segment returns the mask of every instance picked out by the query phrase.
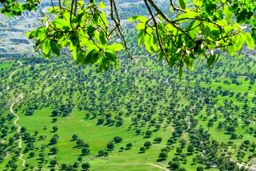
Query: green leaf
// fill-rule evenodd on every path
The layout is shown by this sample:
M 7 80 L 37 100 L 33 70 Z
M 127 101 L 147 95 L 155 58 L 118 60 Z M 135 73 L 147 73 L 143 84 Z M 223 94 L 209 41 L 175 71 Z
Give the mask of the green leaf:
M 105 54 L 105 58 L 104 55 L 101 61 L 100 59 L 99 66 L 99 70 L 100 72 L 104 70 L 107 71 L 108 70 L 110 65 L 110 61 L 106 55 L 106 52 Z
M 183 74 L 183 67 L 182 64 L 179 68 L 178 72 L 179 78 L 181 78 Z
M 51 49 L 50 40 L 49 39 L 45 40 L 45 42 L 43 43 L 42 50 L 43 54 L 47 57 L 49 57 L 49 56 Z
M 228 24 L 227 20 L 223 19 L 224 20 L 218 20 L 217 23 L 218 24 L 223 27 L 229 26 L 228 25 Z
M 232 22 L 232 13 L 227 6 L 224 6 L 223 13 L 228 21 L 231 22 Z
M 71 27 L 69 22 L 63 19 L 57 19 L 52 22 L 56 28 L 66 30 L 70 30 L 70 26 Z
M 100 42 L 104 45 L 108 44 L 107 43 L 106 37 L 103 31 L 101 31 L 99 36 Z
M 230 56 L 234 56 L 235 54 L 235 45 L 231 45 L 233 46 L 229 46 L 227 50 L 228 50 Z
M 235 42 L 236 48 L 236 50 L 240 50 L 243 46 L 244 44 L 244 37 L 242 33 L 239 33 L 236 38 Z
M 201 7 L 203 3 L 202 0 L 193 0 L 193 3 L 197 6 Z
M 90 51 L 86 56 L 83 62 L 83 64 L 90 64 L 88 63 L 95 64 L 97 62 L 100 56 L 100 54 L 94 49 Z
M 43 37 L 41 36 L 45 34 L 45 27 L 43 26 L 40 27 L 30 32 L 27 32 L 26 34 L 28 37 L 30 39 L 38 37 Z
M 211 55 L 207 60 L 208 67 L 212 66 L 213 64 L 216 60 L 216 55 Z
M 99 14 L 101 19 L 102 19 L 102 22 L 106 25 L 108 25 L 108 21 L 106 16 L 105 13 L 102 12 Z
M 106 51 L 105 53 L 106 57 L 106 60 L 112 61 L 113 62 L 116 69 L 118 68 L 118 64 L 116 55 L 114 54 L 116 53 Z
M 145 30 L 145 24 L 143 23 L 139 23 L 136 25 L 136 29 L 139 30 Z
M 51 48 L 53 53 L 57 55 L 58 56 L 60 56 L 60 49 L 57 43 L 57 42 L 51 40 L 50 43 Z
M 108 60 L 115 62 L 116 60 L 116 55 L 114 53 L 106 51 L 105 54 Z
M 158 44 L 157 39 L 155 35 L 152 35 L 150 39 L 150 43 L 152 51 L 156 52 L 158 49 L 158 45 L 157 47 Z
M 144 23 L 149 19 L 147 17 L 143 16 L 134 16 L 128 19 L 129 22 L 139 21 L 143 23 Z
M 30 32 L 27 32 L 26 34 L 29 39 L 35 38 L 37 35 L 38 30 L 37 29 Z
M 187 8 L 186 7 L 187 0 L 179 0 L 179 6 L 183 9 Z
M 72 52 L 72 56 L 74 60 L 77 60 L 78 52 L 77 54 L 78 49 L 77 51 L 77 46 L 70 46 L 70 49 Z M 71 49 L 72 49 L 73 50 L 71 50 Z
M 94 31 L 97 30 L 93 25 L 89 25 L 87 28 L 87 32 L 90 36 L 94 37 L 94 33 L 95 35 Z
M 82 12 L 78 14 L 77 15 L 74 21 L 75 22 L 80 23 L 83 17 L 87 15 L 86 14 L 85 12 Z
M 247 32 L 245 35 L 245 40 L 248 46 L 251 50 L 254 50 L 255 47 L 255 43 L 253 38 L 251 34 Z
M 144 30 L 140 30 L 139 34 L 138 35 L 138 45 L 141 45 L 144 39 L 144 33 L 145 31 Z
M 152 51 L 150 43 L 150 38 L 149 34 L 145 34 L 144 43 L 146 50 L 150 53 L 152 53 Z
M 169 9 L 171 13 L 174 13 L 174 9 L 171 5 L 170 8 L 171 9 Z
M 77 48 L 76 51 L 76 60 L 78 64 L 85 64 L 83 63 L 84 59 L 85 55 L 84 55 L 83 51 Z
M 108 7 L 103 3 L 105 2 L 101 1 L 99 4 L 99 8 L 100 8 L 104 9 Z
M 108 49 L 112 50 L 113 51 L 120 51 L 124 48 L 123 45 L 122 45 L 118 43 L 115 43 L 113 44 L 109 46 L 108 45 Z

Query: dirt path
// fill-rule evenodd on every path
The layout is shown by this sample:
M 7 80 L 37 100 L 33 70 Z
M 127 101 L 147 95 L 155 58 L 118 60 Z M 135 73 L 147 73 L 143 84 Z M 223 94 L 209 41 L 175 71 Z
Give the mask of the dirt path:
M 14 71 L 9 75 L 9 79 L 11 79 L 16 72 L 22 68 L 18 68 L 20 69 L 17 69 Z M 22 62 L 18 61 L 17 62 L 21 67 L 23 65 Z
M 17 128 L 17 132 L 19 135 L 18 144 L 18 148 L 22 149 L 22 138 L 20 134 L 21 130 L 21 127 L 18 123 L 19 119 L 20 119 L 18 115 L 17 115 L 13 109 L 14 105 L 16 104 L 23 99 L 24 96 L 25 95 L 21 93 L 20 95 L 15 98 L 15 99 L 11 101 L 11 104 L 9 108 L 10 112 L 17 118 L 14 120 L 14 124 Z M 19 157 L 20 161 L 21 160 L 23 168 L 24 166 L 25 168 L 26 161 L 27 160 L 23 159 L 24 154 L 22 152 Z M 16 72 L 22 68 L 19 68 L 17 69 L 10 74 L 9 79 L 11 79 Z M 21 67 L 23 65 L 19 60 L 18 62 Z M 9 85 L 5 91 L 9 90 L 10 89 Z
M 164 171 L 168 171 L 170 170 L 165 167 L 157 164 L 151 163 L 150 164 L 150 165 L 158 168 Z
M 20 119 L 18 115 L 14 112 L 13 108 L 15 104 L 16 104 L 21 100 L 23 99 L 23 94 L 20 94 L 12 103 L 10 106 L 10 112 L 17 118 L 14 121 L 14 125 L 18 128 L 17 131 L 18 135 L 19 134 L 18 146 L 21 150 L 22 146 L 22 137 L 20 136 L 21 126 L 17 123 L 19 120 Z M 23 159 L 23 153 L 21 153 L 19 157 L 19 158 L 21 161 L 22 162 L 22 166 L 25 167 L 26 161 L 27 160 Z
M 18 70 L 18 69 L 14 71 L 9 75 L 9 79 L 11 79 L 13 76 Z
M 128 162 L 130 163 L 110 163 L 106 164 L 109 165 L 124 166 L 146 166 L 144 165 L 149 166 L 151 166 L 159 169 L 163 171 L 169 171 L 169 169 L 163 166 L 153 163 L 136 163 L 130 162 L 132 163 Z

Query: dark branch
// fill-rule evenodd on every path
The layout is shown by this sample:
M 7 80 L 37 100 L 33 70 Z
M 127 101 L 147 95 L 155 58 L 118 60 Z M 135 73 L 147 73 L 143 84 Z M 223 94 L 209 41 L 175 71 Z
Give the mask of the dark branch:
M 190 39 L 193 39 L 187 32 L 178 26 L 170 19 L 161 11 L 163 10 L 160 10 L 156 4 L 155 4 L 153 0 L 145 0 L 148 1 L 151 5 L 162 18 L 163 16 L 163 19 L 174 27 L 178 30 L 180 31 Z
M 120 18 L 118 12 L 116 5 L 115 0 L 110 0 L 111 14 L 110 12 L 111 18 L 114 22 L 116 26 L 116 28 L 120 36 L 121 37 L 124 44 L 125 49 L 128 55 L 131 59 L 133 59 L 129 51 L 129 49 L 127 45 L 127 43 L 125 39 L 124 35 L 122 31 Z
M 144 0 L 144 1 L 149 12 L 153 20 L 155 28 L 156 28 L 156 33 L 158 41 L 159 46 L 164 55 L 167 62 L 169 63 L 168 56 L 167 56 L 163 47 L 161 38 L 159 32 L 158 28 L 158 24 L 154 15 L 150 7 L 149 6 L 148 2 L 146 1 L 148 0 Z

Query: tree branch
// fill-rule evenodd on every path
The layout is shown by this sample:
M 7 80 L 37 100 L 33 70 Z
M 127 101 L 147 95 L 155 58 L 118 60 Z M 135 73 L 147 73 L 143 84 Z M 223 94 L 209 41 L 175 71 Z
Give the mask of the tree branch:
M 177 11 L 181 11 L 184 12 L 186 11 L 180 8 L 175 7 L 174 2 L 173 4 L 173 0 L 170 0 L 170 4 L 173 9 Z
M 124 35 L 122 31 L 120 21 L 121 23 L 120 19 L 117 9 L 116 5 L 115 0 L 110 0 L 111 14 L 110 12 L 111 18 L 114 22 L 116 26 L 116 30 L 117 29 L 120 36 L 121 37 L 124 44 L 125 49 L 128 54 L 128 56 L 132 59 L 133 59 L 129 51 L 129 49 L 127 45 L 127 43 L 125 39 Z
M 158 41 L 159 46 L 164 55 L 167 62 L 169 63 L 168 56 L 167 56 L 163 47 L 161 39 L 158 28 L 158 24 L 154 15 L 150 7 L 149 6 L 148 2 L 146 1 L 148 0 L 144 0 L 144 1 L 149 12 L 153 20 L 155 28 L 156 28 L 156 33 Z
M 60 10 L 62 9 L 62 4 L 61 0 L 58 0 L 58 2 Z
M 180 31 L 190 39 L 193 39 L 187 32 L 178 26 L 163 13 L 154 2 L 153 0 L 145 0 L 148 1 L 151 5 L 162 18 L 163 16 L 163 19 L 174 27 L 178 30 Z
M 54 9 L 53 0 L 51 0 L 51 5 L 54 11 Z

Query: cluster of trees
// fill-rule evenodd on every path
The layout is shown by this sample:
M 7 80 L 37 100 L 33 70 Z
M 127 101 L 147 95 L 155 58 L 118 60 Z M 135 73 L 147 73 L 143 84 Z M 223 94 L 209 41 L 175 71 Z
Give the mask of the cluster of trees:
M 141 56 L 132 61 L 127 61 L 124 53 L 121 53 L 120 70 L 105 72 L 98 75 L 94 67 L 77 66 L 67 58 L 47 61 L 40 59 L 30 59 L 24 64 L 26 68 L 16 72 L 12 80 L 8 81 L 8 73 L 16 70 L 18 66 L 5 70 L 0 70 L 3 82 L 8 82 L 8 86 L 18 89 L 6 95 L 0 103 L 0 134 L 1 138 L 0 155 L 0 162 L 2 162 L 9 152 L 12 157 L 6 166 L 16 168 L 17 159 L 20 152 L 27 154 L 29 158 L 36 158 L 38 162 L 38 167 L 27 164 L 27 168 L 52 166 L 64 169 L 79 168 L 88 169 L 90 165 L 86 163 L 82 164 L 82 159 L 84 155 L 106 156 L 113 151 L 117 150 L 116 143 L 122 143 L 122 138 L 117 136 L 102 147 L 96 154 L 92 154 L 90 150 L 91 145 L 74 134 L 72 138 L 81 152 L 74 164 L 66 164 L 55 159 L 49 159 L 48 155 L 54 156 L 61 150 L 55 147 L 58 143 L 58 117 L 68 117 L 76 110 L 84 112 L 85 121 L 95 120 L 95 126 L 116 127 L 115 129 L 126 126 L 138 136 L 144 139 L 142 146 L 138 147 L 137 152 L 146 153 L 158 143 L 164 146 L 159 152 L 158 161 L 168 161 L 171 169 L 184 170 L 183 165 L 188 164 L 188 158 L 192 158 L 193 162 L 189 164 L 200 165 L 197 169 L 216 167 L 223 169 L 233 170 L 236 166 L 233 162 L 223 157 L 234 155 L 239 162 L 245 162 L 255 156 L 253 140 L 256 134 L 256 130 L 252 125 L 255 120 L 254 114 L 256 110 L 254 104 L 256 97 L 253 87 L 255 83 L 256 74 L 253 68 L 256 62 L 247 58 L 236 60 L 231 60 L 227 57 L 223 57 L 223 61 L 217 62 L 214 69 L 210 71 L 203 69 L 207 66 L 199 62 L 196 66 L 197 70 L 192 73 L 186 70 L 181 80 L 176 80 L 178 72 L 163 64 L 156 63 L 154 59 Z M 26 100 L 18 107 L 19 111 L 28 117 L 35 117 L 34 112 L 41 109 L 50 108 L 52 112 L 44 114 L 52 117 L 53 127 L 44 129 L 52 130 L 50 135 L 42 135 L 38 132 L 30 133 L 24 127 L 21 132 L 23 142 L 25 146 L 22 150 L 17 148 L 17 141 L 19 136 L 16 132 L 16 128 L 12 126 L 14 116 L 3 111 L 9 97 L 20 92 L 26 93 Z M 228 136 L 227 141 L 219 142 L 211 133 L 220 132 L 224 137 Z M 160 132 L 168 130 L 169 127 L 174 129 L 168 132 L 169 136 L 167 140 L 155 135 Z M 128 150 L 136 147 L 132 141 L 120 147 L 119 151 Z M 128 33 L 131 40 L 127 42 L 130 47 L 137 43 L 133 32 Z M 247 92 L 226 88 L 231 86 L 242 87 Z M 145 54 L 143 50 L 138 48 L 133 50 L 135 54 Z M 45 145 L 40 146 L 35 142 L 44 141 Z M 252 140 L 245 140 L 243 135 L 248 135 Z M 186 139 L 182 138 L 186 134 L 190 135 Z M 175 157 L 169 154 L 174 151 Z M 232 153 L 226 149 L 234 149 Z M 1 90 L 7 87 L 1 85 Z M 216 88 L 209 85 L 216 84 Z M 237 141 L 243 139 L 242 144 Z
M 254 118 L 255 107 L 251 105 L 256 97 L 256 94 L 249 98 L 249 93 L 253 92 L 249 87 L 254 85 L 253 79 L 254 71 L 250 70 L 250 66 L 254 65 L 254 61 L 245 58 L 240 61 L 233 62 L 231 66 L 223 68 L 223 63 L 219 62 L 211 73 L 201 68 L 190 76 L 186 75 L 182 79 L 192 83 L 195 78 L 196 82 L 203 81 L 205 85 L 196 84 L 189 87 L 180 81 L 175 80 L 175 71 L 167 72 L 168 68 L 164 66 L 158 67 L 156 72 L 145 70 L 142 66 L 152 67 L 157 64 L 143 57 L 135 67 L 124 61 L 125 68 L 115 73 L 104 73 L 99 76 L 95 74 L 93 68 L 86 70 L 87 74 L 81 73 L 84 67 L 76 66 L 66 60 L 42 62 L 40 66 L 35 67 L 37 63 L 32 60 L 29 64 L 35 74 L 40 73 L 47 68 L 47 73 L 34 77 L 30 73 L 31 71 L 21 71 L 16 73 L 15 80 L 11 82 L 10 86 L 16 86 L 22 91 L 30 95 L 20 107 L 26 116 L 28 109 L 32 108 L 35 110 L 47 108 L 51 108 L 53 112 L 46 114 L 54 120 L 52 128 L 44 128 L 51 130 L 51 135 L 41 135 L 37 132 L 31 134 L 23 127 L 21 133 L 24 146 L 21 153 L 28 154 L 28 158 L 38 158 L 38 167 L 44 167 L 46 162 L 53 168 L 57 166 L 65 168 L 81 166 L 81 157 L 87 155 L 106 156 L 113 151 L 117 150 L 121 151 L 133 148 L 133 142 L 125 144 L 119 149 L 115 148 L 117 143 L 122 143 L 122 137 L 116 136 L 95 154 L 91 154 L 89 144 L 75 134 L 72 136 L 72 140 L 81 151 L 74 165 L 64 164 L 55 159 L 48 159 L 47 155 L 55 156 L 60 149 L 55 147 L 58 142 L 58 118 L 64 116 L 65 110 L 69 113 L 67 117 L 75 110 L 84 111 L 85 120 L 96 120 L 96 126 L 117 127 L 122 127 L 124 122 L 128 123 L 128 129 L 132 130 L 137 135 L 145 139 L 144 143 L 138 149 L 138 153 L 147 153 L 148 149 L 154 148 L 154 144 L 167 144 L 159 152 L 158 161 L 168 160 L 170 168 L 185 169 L 181 166 L 188 163 L 188 158 L 193 158 L 193 164 L 199 164 L 206 168 L 217 167 L 221 169 L 228 167 L 233 169 L 237 166 L 230 161 L 224 160 L 223 156 L 235 155 L 238 161 L 243 162 L 248 160 L 247 155 L 252 159 L 255 155 L 255 143 L 243 138 L 242 134 L 237 133 L 237 129 L 242 127 L 243 133 L 253 138 L 255 130 L 251 124 Z M 6 167 L 17 167 L 15 163 L 20 152 L 20 149 L 15 148 L 18 137 L 15 127 L 11 126 L 14 117 L 10 114 L 1 115 L 1 139 L 6 140 L 1 147 L 1 157 L 3 161 L 8 153 L 12 153 L 15 160 L 11 160 Z M 225 142 L 217 142 L 209 131 L 218 131 L 229 136 L 229 140 Z M 169 127 L 174 128 L 167 141 L 155 136 L 155 132 L 164 131 Z M 224 88 L 231 85 L 238 86 L 246 86 L 248 92 L 232 91 Z M 230 75 L 235 64 L 241 68 L 238 76 Z M 215 75 L 222 73 L 228 78 L 224 80 L 215 79 Z M 48 145 L 38 147 L 36 141 L 48 141 Z M 214 82 L 220 85 L 214 89 L 207 86 Z M 244 139 L 240 145 L 236 143 L 236 139 Z M 236 153 L 229 153 L 228 148 L 234 149 Z M 189 134 L 189 139 L 182 138 L 184 134 Z M 175 156 L 170 156 L 171 151 L 175 151 Z M 42 87 L 41 91 L 36 92 L 37 87 Z M 68 72 L 57 74 L 64 69 Z M 210 75 L 202 78 L 197 75 Z M 77 84 L 73 82 L 82 82 L 86 84 Z M 24 83 L 29 87 L 24 89 Z M 27 167 L 35 167 L 28 164 Z M 52 74 L 57 76 L 52 78 Z M 55 81 L 60 78 L 60 82 Z M 129 123 L 127 118 L 131 119 Z M 48 148 L 49 152 L 45 153 Z
M 36 109 L 52 108 L 52 112 L 48 115 L 56 119 L 54 123 L 57 123 L 59 117 L 63 117 L 62 113 L 66 110 L 65 106 L 73 106 L 69 113 L 73 110 L 77 110 L 84 111 L 85 120 L 96 120 L 96 126 L 118 127 L 117 123 L 126 121 L 129 117 L 131 120 L 129 127 L 138 136 L 144 137 L 145 141 L 142 146 L 138 148 L 138 153 L 147 153 L 147 149 L 154 148 L 154 143 L 166 144 L 159 153 L 158 161 L 170 160 L 169 164 L 170 168 L 176 168 L 184 171 L 183 165 L 188 163 L 188 158 L 193 158 L 193 164 L 197 165 L 199 164 L 207 168 L 215 167 L 222 168 L 233 168 L 237 167 L 230 161 L 224 160 L 223 156 L 232 155 L 236 155 L 238 161 L 243 162 L 248 160 L 245 154 L 249 154 L 250 158 L 254 157 L 255 144 L 249 140 L 245 140 L 240 144 L 235 143 L 237 139 L 243 139 L 243 135 L 237 133 L 237 128 L 243 126 L 244 133 L 253 137 L 255 130 L 250 124 L 253 119 L 254 115 L 250 114 L 256 109 L 251 105 L 256 96 L 249 98 L 248 94 L 252 92 L 249 87 L 255 85 L 251 82 L 249 77 L 243 81 L 241 76 L 235 77 L 228 74 L 233 66 L 223 69 L 221 63 L 217 63 L 216 69 L 212 71 L 213 75 L 221 73 L 225 70 L 225 75 L 231 77 L 223 81 L 216 79 L 211 74 L 207 77 L 198 78 L 197 75 L 208 73 L 205 70 L 197 71 L 190 77 L 185 75 L 183 79 L 192 82 L 192 78 L 195 77 L 198 83 L 200 79 L 207 85 L 196 85 L 191 89 L 192 86 L 183 85 L 180 81 L 170 80 L 176 77 L 174 71 L 165 73 L 165 65 L 160 68 L 164 71 L 149 72 L 140 67 L 146 65 L 151 68 L 153 64 L 145 58 L 141 58 L 141 64 L 137 64 L 136 68 L 126 62 L 122 65 L 127 65 L 127 70 L 120 70 L 121 77 L 117 71 L 113 77 L 111 73 L 104 73 L 100 76 L 93 74 L 93 69 L 89 69 L 87 74 L 80 74 L 81 67 L 74 66 L 66 61 L 62 61 L 64 65 L 75 72 L 68 72 L 63 75 L 71 79 L 58 82 L 57 84 L 55 80 L 62 77 L 57 74 L 57 78 L 51 77 L 48 73 L 55 72 L 59 69 L 63 71 L 63 66 L 57 66 L 52 62 L 47 62 L 32 71 L 39 72 L 50 66 L 55 66 L 50 70 L 46 74 L 34 79 L 32 83 L 26 72 L 21 72 L 17 73 L 17 79 L 26 79 L 22 82 L 27 82 L 40 87 L 50 87 L 47 91 L 44 89 L 39 93 L 30 92 L 33 94 L 25 101 L 21 107 L 26 115 L 27 108 L 36 103 Z M 22 130 L 22 135 L 23 141 L 26 145 L 22 153 L 28 153 L 31 158 L 35 157 L 35 152 L 36 147 L 35 142 L 39 139 L 42 141 L 49 140 L 49 147 L 40 147 L 43 149 L 49 149 L 51 155 L 55 155 L 60 150 L 53 146 L 58 143 L 58 126 L 52 126 L 52 135 L 47 138 L 35 132 L 34 135 L 28 133 L 24 127 Z M 115 148 L 115 143 L 122 143 L 122 138 L 117 136 L 95 154 L 99 157 L 106 156 L 113 151 L 119 150 Z M 81 151 L 81 156 L 92 155 L 89 148 L 90 144 L 86 143 L 74 133 L 72 140 Z M 7 115 L 2 119 L 3 125 L 1 130 L 3 139 L 7 136 L 8 130 L 12 130 L 15 134 L 15 128 L 7 127 L 13 119 L 13 115 Z M 71 167 L 71 165 L 62 165 L 56 160 L 48 160 L 44 152 L 40 152 L 37 157 L 41 163 L 47 162 L 53 167 L 57 166 L 62 167 Z M 208 130 L 219 131 L 224 135 L 229 135 L 229 140 L 226 142 L 219 142 L 214 139 Z M 174 130 L 170 135 L 170 138 L 165 142 L 162 137 L 155 137 L 155 133 L 166 129 L 173 126 Z M 246 80 L 249 81 L 247 92 L 243 92 L 227 90 L 225 86 L 235 85 L 236 86 L 245 86 Z M 233 63 L 236 65 L 249 65 L 246 69 L 241 69 L 240 75 L 244 72 L 248 72 L 249 67 L 255 63 L 246 58 Z M 119 151 L 127 150 L 133 147 L 132 141 L 120 148 Z M 215 90 L 206 86 L 213 82 L 221 84 Z M 87 91 L 83 91 L 84 86 L 73 84 L 77 81 L 82 82 L 88 82 L 85 84 Z M 189 139 L 183 139 L 182 137 L 185 133 L 189 135 Z M 14 143 L 17 138 L 17 134 L 16 137 L 9 140 L 10 143 Z M 230 148 L 235 149 L 235 154 L 226 150 Z M 175 151 L 175 156 L 170 156 L 171 151 Z M 146 81 L 150 80 L 150 84 L 143 85 Z M 249 71 L 249 75 L 254 75 L 253 71 Z M 163 74 L 168 74 L 168 77 L 164 77 Z M 207 123 L 203 126 L 199 126 L 203 123 Z M 79 157 L 77 162 L 81 164 Z M 47 83 L 42 81 L 47 79 Z M 97 86 L 100 82 L 101 86 Z

